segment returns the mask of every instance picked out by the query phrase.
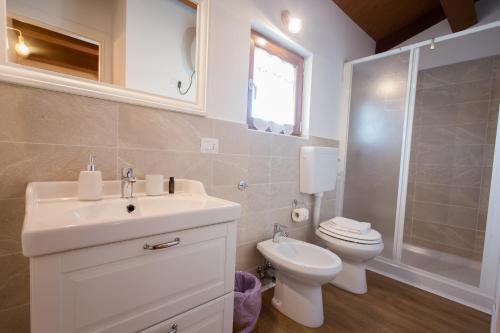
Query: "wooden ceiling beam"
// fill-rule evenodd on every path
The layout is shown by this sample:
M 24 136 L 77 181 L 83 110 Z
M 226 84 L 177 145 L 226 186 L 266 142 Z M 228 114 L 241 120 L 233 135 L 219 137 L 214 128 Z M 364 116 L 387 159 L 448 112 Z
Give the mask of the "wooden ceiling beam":
M 421 32 L 429 28 L 443 20 L 447 18 L 442 8 L 439 5 L 424 15 L 420 16 L 419 18 L 408 24 L 401 29 L 377 41 L 376 46 L 376 53 L 380 53 L 389 50 Z
M 429 28 L 447 18 L 453 32 L 461 31 L 477 23 L 477 17 L 474 4 L 477 0 L 440 0 L 441 6 L 437 6 L 432 10 L 410 23 L 401 29 L 377 41 L 376 46 L 376 53 L 384 52 L 398 45 L 421 32 Z
M 450 25 L 452 32 L 457 32 L 468 28 L 478 22 L 474 4 L 475 0 L 440 0 L 441 5 Z
M 197 4 L 196 2 L 189 0 L 178 0 L 178 1 L 187 6 L 191 8 L 196 10 L 198 5 Z

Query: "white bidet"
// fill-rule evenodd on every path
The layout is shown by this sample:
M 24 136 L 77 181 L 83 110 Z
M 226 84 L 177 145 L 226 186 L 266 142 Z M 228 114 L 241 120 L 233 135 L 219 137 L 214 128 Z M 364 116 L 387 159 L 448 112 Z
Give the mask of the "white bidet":
M 289 238 L 279 237 L 279 242 L 275 242 L 271 239 L 258 243 L 257 248 L 262 254 L 276 269 L 276 285 L 272 302 L 273 306 L 288 317 L 305 326 L 312 327 L 320 327 L 324 321 L 321 285 L 330 281 L 342 270 L 342 263 L 339 257 L 332 252 L 315 245 Z

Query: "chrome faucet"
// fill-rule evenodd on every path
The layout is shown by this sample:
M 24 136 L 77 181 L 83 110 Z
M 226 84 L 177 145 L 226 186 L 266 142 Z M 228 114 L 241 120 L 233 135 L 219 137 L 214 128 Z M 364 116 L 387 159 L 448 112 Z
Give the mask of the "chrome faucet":
M 274 223 L 273 242 L 275 243 L 279 243 L 279 240 L 280 236 L 287 237 L 288 237 L 288 234 L 282 230 L 286 228 L 287 227 L 278 223 Z
M 121 198 L 126 198 L 128 199 L 133 198 L 134 194 L 134 184 L 136 181 L 133 168 L 129 167 L 125 167 L 121 169 Z M 129 190 L 128 194 L 126 194 L 127 187 Z

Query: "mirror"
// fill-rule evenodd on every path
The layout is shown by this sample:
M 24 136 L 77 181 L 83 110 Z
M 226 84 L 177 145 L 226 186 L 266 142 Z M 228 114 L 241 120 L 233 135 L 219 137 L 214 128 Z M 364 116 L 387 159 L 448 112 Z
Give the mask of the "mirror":
M 62 77 L 88 81 L 178 100 L 184 102 L 197 103 L 200 96 L 197 92 L 200 88 L 198 82 L 200 65 L 199 42 L 199 0 L 107 0 L 6 0 L 6 9 L 7 63 L 18 65 L 37 71 L 46 72 Z

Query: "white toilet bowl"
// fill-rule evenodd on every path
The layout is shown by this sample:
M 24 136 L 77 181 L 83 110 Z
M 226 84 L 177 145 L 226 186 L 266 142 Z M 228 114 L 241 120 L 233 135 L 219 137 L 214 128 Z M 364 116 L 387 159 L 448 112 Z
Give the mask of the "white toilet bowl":
M 342 270 L 342 263 L 339 257 L 332 252 L 312 244 L 289 238 L 280 237 L 280 241 L 276 243 L 271 239 L 258 243 L 257 248 L 262 254 L 276 269 L 276 284 L 272 303 L 275 308 L 290 318 L 305 326 L 312 327 L 320 327 L 324 321 L 321 285 L 330 281 Z
M 316 235 L 325 241 L 329 249 L 341 258 L 343 265 L 343 269 L 330 283 L 338 287 L 353 293 L 359 294 L 363 294 L 367 292 L 366 272 L 366 262 L 372 259 L 381 253 L 384 246 L 380 233 L 372 229 L 369 233 L 363 235 L 344 232 L 332 232 L 321 227 L 316 230 Z

